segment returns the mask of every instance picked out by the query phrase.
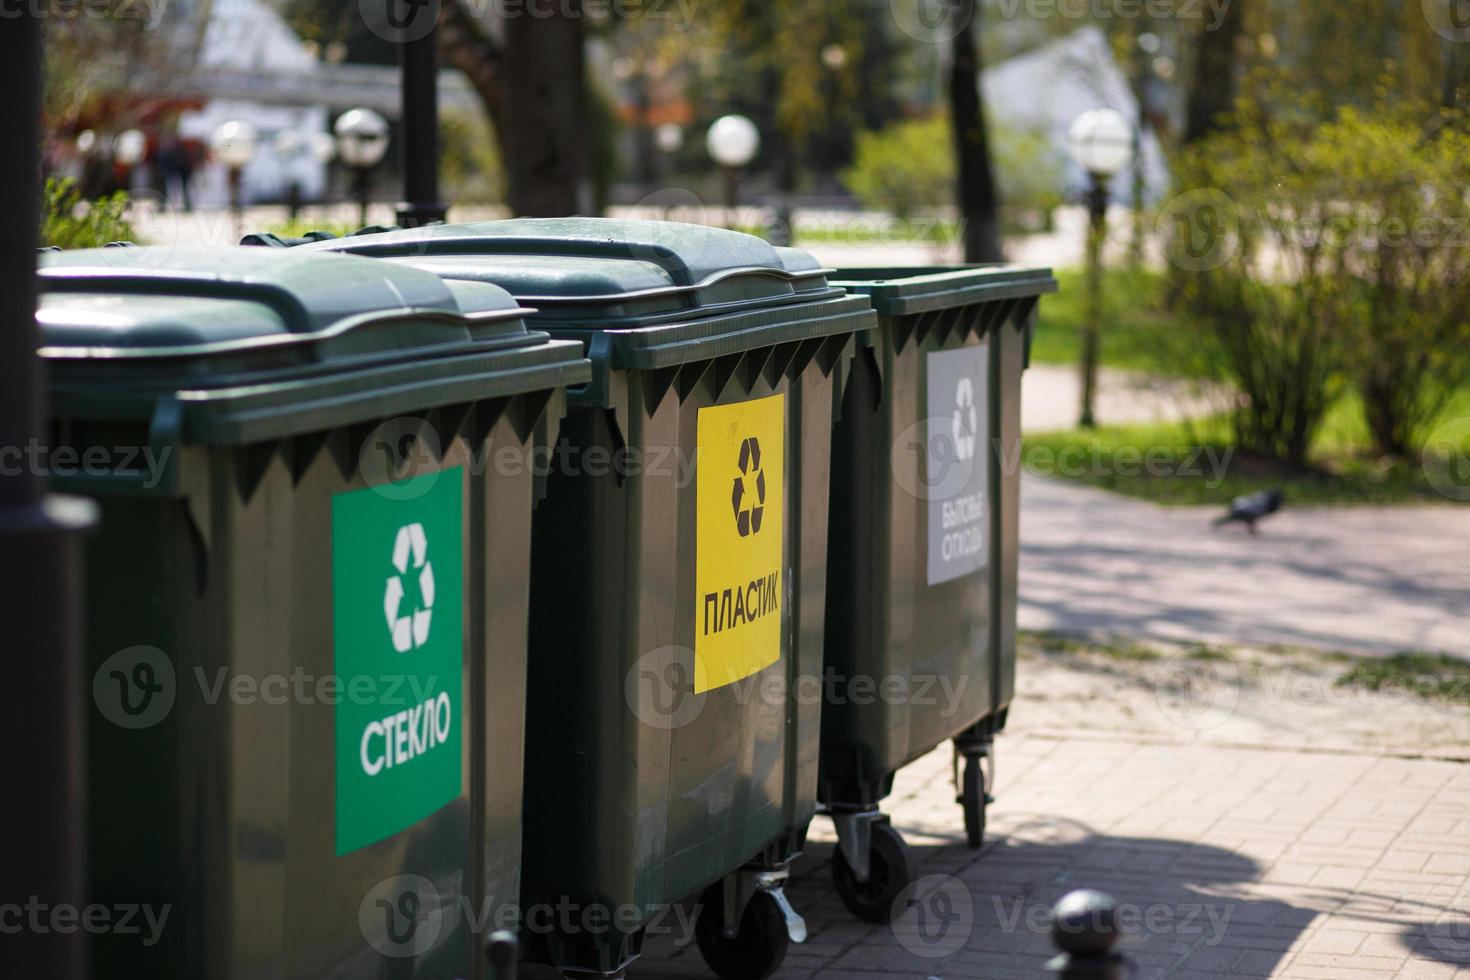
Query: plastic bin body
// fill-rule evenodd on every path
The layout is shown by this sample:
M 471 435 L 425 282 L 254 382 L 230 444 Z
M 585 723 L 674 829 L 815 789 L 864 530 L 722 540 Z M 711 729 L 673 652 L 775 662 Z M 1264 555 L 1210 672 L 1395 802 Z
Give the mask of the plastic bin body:
M 110 907 L 149 906 L 167 914 L 155 936 L 140 912 L 137 933 L 110 932 L 94 939 L 91 966 L 96 977 L 482 976 L 482 930 L 467 909 L 514 905 L 519 886 L 523 711 L 533 475 L 489 471 L 479 458 L 490 443 L 529 447 L 550 437 L 564 408 L 564 385 L 584 383 L 589 367 L 576 348 L 526 331 L 513 299 L 490 291 L 457 295 L 435 277 L 355 259 L 241 249 L 176 250 L 130 249 L 57 254 L 43 258 L 40 318 L 52 383 L 54 444 L 106 452 L 86 469 L 53 468 L 58 485 L 99 498 L 102 519 L 86 550 L 87 816 L 91 901 Z M 363 737 L 371 723 L 428 701 L 449 706 L 441 741 L 399 761 L 400 782 L 373 784 L 365 767 L 384 763 L 388 736 Z M 409 649 L 398 651 L 387 604 L 390 578 L 412 592 L 397 603 Z M 405 435 L 433 431 L 440 448 L 422 440 L 405 456 Z
M 830 682 L 823 717 L 820 797 L 825 805 L 871 807 L 889 793 L 895 771 L 952 737 L 986 740 L 1003 726 L 1015 683 L 1021 380 L 1038 296 L 1057 288 L 1048 270 L 1011 267 L 969 267 L 946 269 L 848 269 L 834 274 L 835 282 L 871 298 L 879 315 L 878 328 L 862 336 L 834 438 L 826 662 Z
M 831 434 L 856 331 L 874 323 L 868 301 L 833 288 L 810 256 L 719 229 L 658 223 L 572 219 L 486 223 L 349 239 L 331 245 L 408 261 L 447 276 L 499 283 L 537 312 L 535 326 L 585 343 L 595 368 L 591 385 L 574 393 L 534 529 L 524 894 L 527 913 L 563 902 L 621 924 L 598 933 L 529 924 L 561 968 L 611 973 L 638 953 L 640 929 L 675 903 L 745 867 L 780 867 L 798 852 L 815 809 L 827 558 L 827 497 Z M 749 641 L 757 659 L 713 677 L 716 648 L 702 645 L 709 625 L 708 587 L 721 585 L 699 561 L 718 556 L 729 541 L 732 580 L 743 584 L 779 572 L 774 599 L 749 590 L 768 632 Z M 769 477 L 759 530 L 741 535 L 734 485 L 752 473 L 728 427 L 748 424 L 764 448 L 761 463 Z M 768 568 L 747 565 L 738 541 L 778 533 Z M 745 482 L 744 501 L 761 490 Z

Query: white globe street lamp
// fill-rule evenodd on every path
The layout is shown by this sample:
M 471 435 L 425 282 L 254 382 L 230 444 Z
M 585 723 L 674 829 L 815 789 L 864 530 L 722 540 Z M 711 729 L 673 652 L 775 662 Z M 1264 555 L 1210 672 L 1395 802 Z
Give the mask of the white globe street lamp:
M 706 136 L 706 147 L 712 159 L 722 166 L 730 168 L 742 168 L 752 161 L 760 148 L 760 137 L 758 129 L 750 119 L 742 115 L 732 114 L 718 118 L 710 127 Z
M 129 129 L 118 135 L 114 144 L 114 156 L 117 162 L 128 168 L 134 167 L 142 161 L 146 153 L 147 143 L 145 134 L 137 129 Z
M 1068 149 L 1081 166 L 1091 175 L 1105 179 L 1115 175 L 1132 160 L 1134 153 L 1134 129 L 1127 117 L 1113 108 L 1100 108 L 1085 111 L 1074 120 L 1068 131 Z
M 241 189 L 242 171 L 256 153 L 257 134 L 254 126 L 247 121 L 231 120 L 220 124 L 210 136 L 209 144 L 212 156 L 227 168 L 230 194 L 230 206 L 235 222 L 237 235 L 243 233 Z
M 677 123 L 669 122 L 659 125 L 654 131 L 654 142 L 659 151 L 666 154 L 676 153 L 682 148 L 684 141 L 684 131 Z
M 359 224 L 365 227 L 368 223 L 368 209 L 371 171 L 381 162 L 387 151 L 389 141 L 387 121 L 375 111 L 365 108 L 353 108 L 342 114 L 334 124 L 337 157 L 354 172 L 354 185 L 359 204 Z
M 214 157 L 232 171 L 238 171 L 247 165 L 255 154 L 257 139 L 255 127 L 247 121 L 232 120 L 223 123 L 215 129 L 210 138 L 210 149 Z
M 1077 117 L 1069 128 L 1067 141 L 1070 152 L 1089 176 L 1090 185 L 1086 197 L 1089 213 L 1089 226 L 1087 244 L 1088 279 L 1087 294 L 1087 315 L 1084 324 L 1080 367 L 1082 392 L 1079 426 L 1092 429 L 1096 424 L 1094 408 L 1102 310 L 1102 252 L 1106 234 L 1109 180 L 1134 160 L 1136 140 L 1132 123 L 1120 112 L 1111 108 L 1099 108 L 1086 111 Z
M 721 116 L 712 124 L 706 134 L 706 148 L 711 158 L 724 169 L 726 180 L 726 225 L 730 227 L 733 223 L 741 170 L 754 159 L 760 148 L 760 134 L 754 123 L 747 117 L 736 114 Z
M 378 165 L 385 155 L 388 148 L 388 123 L 380 114 L 368 108 L 354 108 L 342 114 L 334 124 L 338 155 L 345 165 L 359 169 L 370 169 Z

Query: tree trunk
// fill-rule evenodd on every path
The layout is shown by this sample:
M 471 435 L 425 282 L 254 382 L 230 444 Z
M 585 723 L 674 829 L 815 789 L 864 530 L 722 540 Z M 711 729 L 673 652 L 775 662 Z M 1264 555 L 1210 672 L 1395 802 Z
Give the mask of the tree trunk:
M 439 24 L 440 42 L 446 61 L 464 72 L 480 97 L 493 124 L 507 179 L 507 203 L 514 215 L 559 217 L 586 210 L 588 125 L 585 101 L 584 35 L 580 0 L 531 0 L 500 21 L 502 36 L 497 43 L 462 7 L 463 0 L 444 0 Z
M 509 204 L 516 215 L 555 216 L 574 214 L 585 209 L 587 120 L 583 21 L 580 0 L 530 0 L 526 14 L 506 18 L 503 57 L 505 93 L 496 122 L 506 167 Z
M 1235 0 L 1228 4 L 1219 24 L 1212 29 L 1205 27 L 1197 41 L 1193 74 L 1188 94 L 1184 143 L 1192 143 L 1221 128 L 1225 118 L 1233 108 L 1236 97 L 1236 54 L 1237 42 L 1243 31 L 1246 0 Z
M 981 66 L 977 38 L 982 9 L 974 0 L 955 0 L 951 12 L 959 29 L 953 38 L 950 83 L 951 118 L 955 141 L 958 181 L 957 194 L 963 229 L 965 262 L 998 262 L 1003 260 L 999 236 L 998 201 L 992 169 L 979 82 Z
M 1444 107 L 1450 109 L 1462 109 L 1470 98 L 1470 53 L 1465 50 L 1468 45 L 1454 41 L 1444 41 L 1444 76 L 1441 102 Z

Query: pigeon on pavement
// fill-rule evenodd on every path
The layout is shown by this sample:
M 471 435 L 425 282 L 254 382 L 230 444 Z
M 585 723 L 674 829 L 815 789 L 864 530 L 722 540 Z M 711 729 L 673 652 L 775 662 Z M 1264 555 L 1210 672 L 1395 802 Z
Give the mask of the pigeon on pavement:
M 1279 488 L 1236 497 L 1231 503 L 1229 513 L 1213 521 L 1214 527 L 1236 522 L 1244 523 L 1251 534 L 1256 534 L 1258 521 L 1278 511 L 1283 504 L 1283 493 Z

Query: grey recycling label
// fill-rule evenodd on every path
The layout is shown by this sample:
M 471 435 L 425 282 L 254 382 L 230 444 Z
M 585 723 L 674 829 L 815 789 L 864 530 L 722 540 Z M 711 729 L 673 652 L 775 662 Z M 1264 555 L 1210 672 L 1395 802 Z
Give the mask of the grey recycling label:
M 987 491 L 990 453 L 988 443 L 987 344 L 928 353 L 927 357 L 927 403 L 928 431 L 926 435 L 926 485 L 935 490 L 928 500 L 927 581 L 930 585 L 950 581 L 985 567 L 988 553 L 988 524 Z

